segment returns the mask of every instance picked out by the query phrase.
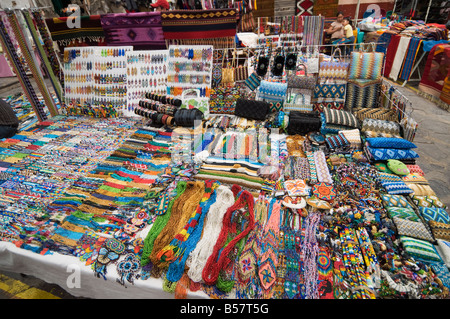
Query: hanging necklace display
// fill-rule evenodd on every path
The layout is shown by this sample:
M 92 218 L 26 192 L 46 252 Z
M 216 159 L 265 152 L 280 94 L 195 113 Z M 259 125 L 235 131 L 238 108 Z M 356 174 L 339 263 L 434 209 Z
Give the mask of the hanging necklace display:
M 63 101 L 61 84 L 58 78 L 57 79 L 58 74 L 55 74 L 51 64 L 50 60 L 53 56 L 47 56 L 47 52 L 44 49 L 43 45 L 41 44 L 41 40 L 36 30 L 34 22 L 28 10 L 23 10 L 22 13 L 27 26 L 31 34 L 31 38 L 32 38 L 38 54 L 42 62 L 42 66 L 45 71 L 48 75 L 53 88 L 60 105 Z
M 134 114 L 134 110 L 138 105 L 140 100 L 144 99 L 147 92 L 151 92 L 155 94 L 162 95 L 166 95 L 167 71 L 166 65 L 168 58 L 168 50 L 156 50 L 154 51 L 130 51 L 126 52 L 127 70 L 127 90 L 126 94 L 127 104 L 125 109 L 123 109 L 123 114 L 129 116 Z
M 39 100 L 32 85 L 19 57 L 11 39 L 8 33 L 3 20 L 7 21 L 6 14 L 0 11 L 0 36 L 1 44 L 7 54 L 26 96 L 32 107 L 37 117 L 40 122 L 47 120 L 47 115 L 44 110 L 43 106 Z
M 55 116 L 59 114 L 59 112 L 50 93 L 47 88 L 41 71 L 36 60 L 36 56 L 34 54 L 31 43 L 29 43 L 29 39 L 28 34 L 24 33 L 27 28 L 22 15 L 16 15 L 13 11 L 9 11 L 7 15 L 18 43 L 21 51 L 30 70 L 33 78 L 34 79 L 46 105 L 51 115 Z

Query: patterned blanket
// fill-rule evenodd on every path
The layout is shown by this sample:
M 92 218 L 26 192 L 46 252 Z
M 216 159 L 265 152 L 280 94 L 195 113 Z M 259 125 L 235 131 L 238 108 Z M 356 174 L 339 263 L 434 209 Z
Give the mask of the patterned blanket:
M 193 41 L 199 39 L 203 40 L 208 39 L 234 38 L 236 34 L 238 12 L 233 9 L 212 9 L 210 10 L 184 10 L 163 12 L 161 13 L 164 36 L 166 40 L 189 40 Z M 187 44 L 186 42 L 182 44 Z
M 108 14 L 101 16 L 101 24 L 103 28 L 107 45 L 129 46 L 132 45 L 137 50 L 152 50 L 165 49 L 166 47 L 161 21 L 161 17 L 160 12 L 141 12 L 137 13 L 130 13 Z

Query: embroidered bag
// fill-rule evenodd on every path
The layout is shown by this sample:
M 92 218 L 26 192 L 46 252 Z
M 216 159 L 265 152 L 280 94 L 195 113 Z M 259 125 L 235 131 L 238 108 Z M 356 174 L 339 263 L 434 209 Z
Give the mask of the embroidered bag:
M 352 52 L 350 59 L 349 73 L 348 78 L 351 79 L 377 80 L 381 79 L 381 72 L 383 64 L 384 58 L 384 54 L 380 52 Z
M 222 79 L 221 83 L 224 84 L 231 84 L 235 82 L 234 75 L 234 65 L 228 61 L 226 61 L 225 67 L 223 67 L 225 62 L 225 56 L 229 55 L 228 54 L 228 51 L 225 52 L 223 56 L 222 67 Z
M 295 94 L 291 94 L 288 99 L 288 102 L 285 102 L 283 108 L 285 113 L 288 114 L 292 111 L 308 112 L 312 112 L 313 111 L 313 107 L 311 103 L 310 104 L 311 96 L 300 92 Z
M 348 74 L 349 62 L 343 62 L 342 59 L 341 50 L 338 48 L 336 48 L 333 53 L 331 57 L 331 61 L 325 61 L 321 62 L 318 75 L 319 79 L 328 79 L 347 80 Z M 334 61 L 334 56 L 336 52 L 339 52 L 339 57 L 338 61 Z
M 235 106 L 237 99 L 241 97 L 241 92 L 237 86 L 222 86 L 211 89 L 209 105 L 209 114 L 234 114 Z
M 253 72 L 244 82 L 247 87 L 252 91 L 256 90 L 259 86 L 261 82 L 261 81 L 260 77 L 255 73 L 257 72 Z

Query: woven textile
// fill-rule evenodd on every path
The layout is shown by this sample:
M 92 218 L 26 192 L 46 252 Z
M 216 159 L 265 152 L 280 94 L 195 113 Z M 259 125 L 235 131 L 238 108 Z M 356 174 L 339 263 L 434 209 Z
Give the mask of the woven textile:
M 425 220 L 426 221 L 433 221 L 441 223 L 450 224 L 450 218 L 448 214 L 445 209 L 434 207 L 419 207 L 419 209 L 420 213 Z
M 378 106 L 378 99 L 380 94 L 381 84 L 381 80 L 366 80 L 354 79 L 352 80 L 348 80 L 347 87 L 345 102 L 345 110 L 351 111 L 355 109 L 364 108 L 374 108 Z
M 450 77 L 450 44 L 438 44 L 433 47 L 429 53 L 427 59 L 422 77 L 419 86 L 419 90 L 432 95 L 438 98 L 441 94 L 446 78 L 447 82 Z
M 321 16 L 304 16 L 304 21 L 303 44 L 306 45 L 317 45 L 322 44 L 323 40 L 323 33 L 324 27 L 325 17 Z
M 438 222 L 433 220 L 429 220 L 429 225 L 433 234 L 433 236 L 437 239 L 446 240 L 450 240 L 450 224 L 446 223 Z
M 298 16 L 312 16 L 313 14 L 314 1 L 308 0 L 296 0 L 295 15 Z
M 416 37 L 412 37 L 409 43 L 409 44 L 403 64 L 401 71 L 399 75 L 399 78 L 405 80 L 409 80 L 413 66 L 417 56 L 422 39 Z
M 395 81 L 397 81 L 399 74 L 400 71 L 402 67 L 405 57 L 411 38 L 409 37 L 401 37 L 394 59 L 389 77 Z
M 77 40 L 81 42 L 87 42 L 88 39 L 90 45 L 95 45 L 104 40 L 104 33 L 99 15 L 95 15 L 91 16 L 84 16 L 80 17 L 80 23 L 81 27 L 72 27 L 68 20 L 70 21 L 71 17 L 65 17 L 49 19 L 45 20 L 53 40 L 58 42 L 59 46 L 65 46 L 73 40 Z
M 401 36 L 399 35 L 393 35 L 390 40 L 390 42 L 386 52 L 386 56 L 384 69 L 383 74 L 385 77 L 389 77 L 392 68 L 396 53 L 400 40 Z
M 411 256 L 419 258 L 426 260 L 439 261 L 443 261 L 434 247 L 430 242 L 423 240 L 417 239 L 407 236 L 400 236 L 400 240 L 404 248 Z
M 103 28 L 107 45 L 115 45 L 126 46 L 133 45 L 136 50 L 150 50 L 165 49 L 166 47 L 162 28 L 160 12 L 138 12 L 140 13 L 124 14 L 107 14 L 101 16 L 101 24 Z
M 397 228 L 398 234 L 415 238 L 429 241 L 433 241 L 433 237 L 422 222 L 417 222 L 409 220 L 404 219 L 394 216 L 393 221 Z
M 379 52 L 351 52 L 351 60 L 349 70 L 349 79 L 379 80 L 381 77 L 381 72 L 383 64 L 384 58 L 384 54 Z
M 165 39 L 205 39 L 216 38 L 233 37 L 236 35 L 237 11 L 233 9 L 213 9 L 209 10 L 185 10 L 163 12 L 161 13 L 163 30 Z

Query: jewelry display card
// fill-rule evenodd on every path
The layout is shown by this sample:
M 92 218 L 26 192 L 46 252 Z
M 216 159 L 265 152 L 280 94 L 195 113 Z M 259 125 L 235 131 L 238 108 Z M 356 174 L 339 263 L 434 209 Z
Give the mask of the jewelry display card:
M 208 108 L 212 79 L 213 53 L 213 46 L 193 45 L 194 46 L 180 45 L 169 45 L 169 51 L 167 85 L 167 95 L 173 97 L 183 99 L 183 104 L 180 108 L 198 108 L 203 112 L 205 117 L 209 115 Z
M 212 68 L 213 46 L 209 46 L 195 45 L 191 46 L 175 45 L 171 45 L 169 48 L 169 60 L 167 88 L 167 95 L 180 98 L 184 90 L 189 89 L 196 89 L 200 90 L 203 97 L 207 97 L 211 86 Z
M 150 51 L 134 51 L 126 53 L 127 67 L 127 105 L 123 112 L 126 115 L 133 116 L 135 115 L 134 110 L 138 105 L 140 100 L 145 99 L 145 94 L 149 92 L 161 95 L 166 95 L 167 87 L 167 72 L 168 50 L 154 50 Z
M 64 53 L 64 79 L 65 103 L 74 105 L 79 104 L 102 105 L 110 105 L 116 108 L 122 108 L 126 105 L 127 87 L 127 81 L 126 74 L 127 66 L 126 53 L 133 50 L 133 46 L 113 47 L 103 46 L 105 47 L 73 47 L 65 48 Z

